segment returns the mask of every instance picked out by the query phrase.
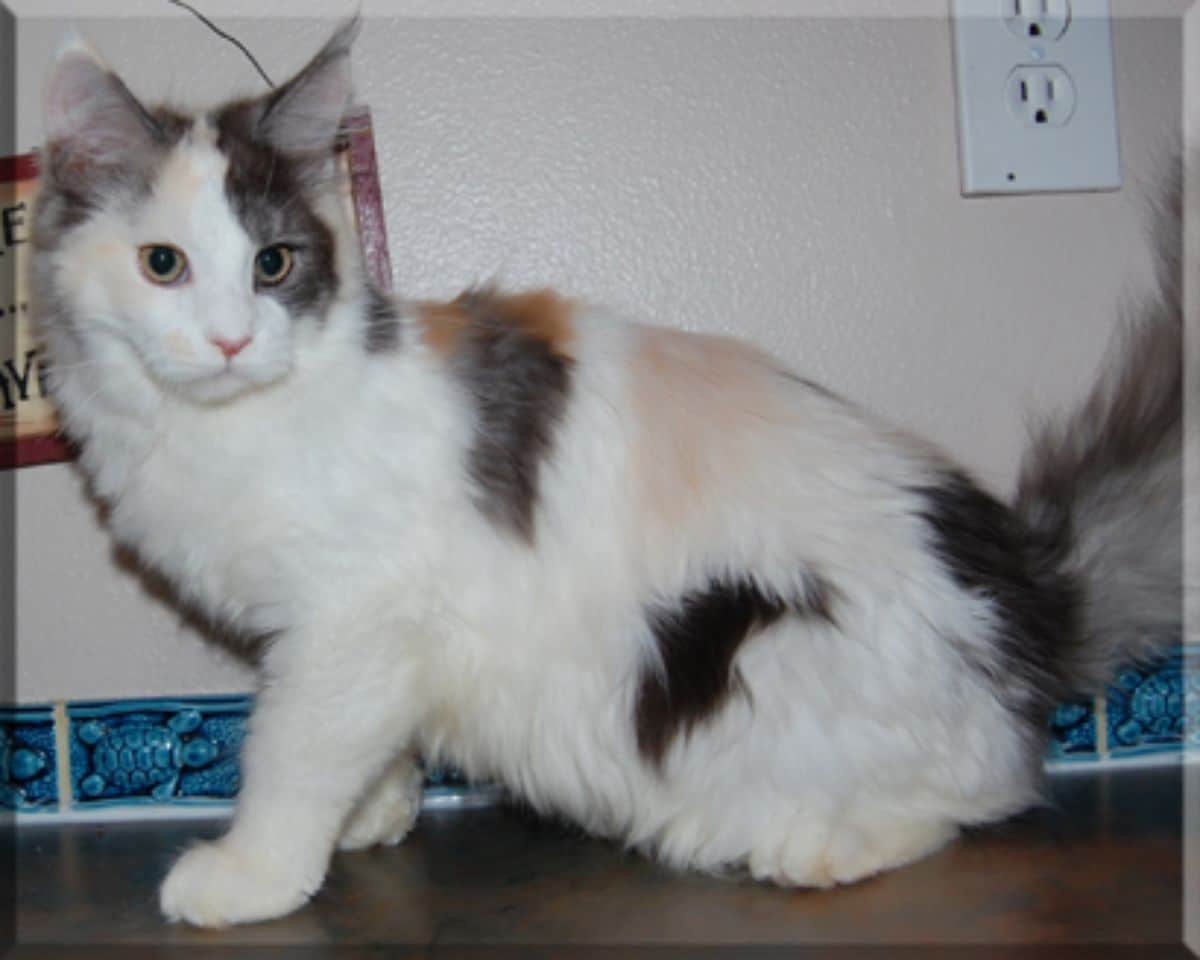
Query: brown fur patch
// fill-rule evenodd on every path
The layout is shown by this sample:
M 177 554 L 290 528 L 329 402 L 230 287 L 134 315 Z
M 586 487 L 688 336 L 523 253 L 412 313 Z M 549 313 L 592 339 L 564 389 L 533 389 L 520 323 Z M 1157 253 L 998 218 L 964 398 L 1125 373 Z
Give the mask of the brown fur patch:
M 449 358 L 463 347 L 466 334 L 484 324 L 506 328 L 544 344 L 554 356 L 571 359 L 574 328 L 572 321 L 573 304 L 549 289 L 507 296 L 490 290 L 464 292 L 449 303 L 425 303 L 417 306 L 417 316 L 423 343 L 442 358 Z
M 734 663 L 742 644 L 785 615 L 834 624 L 831 608 L 832 587 L 816 574 L 805 574 L 801 591 L 785 598 L 757 585 L 750 577 L 716 580 L 680 596 L 675 603 L 653 605 L 647 609 L 647 621 L 659 649 L 659 663 L 643 667 L 634 713 L 638 750 L 653 765 L 660 768 L 671 742 L 717 713 L 743 682 Z
M 442 357 L 447 357 L 455 352 L 470 321 L 469 317 L 461 305 L 459 299 L 449 303 L 420 303 L 417 308 L 417 317 L 421 332 L 421 340 L 429 348 Z

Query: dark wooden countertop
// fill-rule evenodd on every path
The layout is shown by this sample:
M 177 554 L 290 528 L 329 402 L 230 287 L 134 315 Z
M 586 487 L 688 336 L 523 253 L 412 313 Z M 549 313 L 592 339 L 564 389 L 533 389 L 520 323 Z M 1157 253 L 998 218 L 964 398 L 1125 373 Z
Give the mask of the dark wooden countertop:
M 677 955 L 859 957 L 1146 957 L 1158 960 L 1192 955 L 1182 948 L 1182 775 L 1178 767 L 1076 772 L 1051 777 L 1052 804 L 1002 825 L 975 831 L 931 859 L 855 886 L 828 891 L 784 890 L 744 881 L 675 874 L 615 846 L 509 808 L 425 813 L 412 836 L 399 847 L 336 856 L 326 887 L 306 909 L 280 921 L 210 933 L 161 923 L 156 910 L 156 886 L 173 855 L 195 837 L 219 834 L 223 824 L 205 821 L 23 827 L 16 836 L 18 957 L 69 956 L 159 957 L 262 956 L 274 945 L 281 956 L 405 956 L 409 949 L 441 944 L 440 956 L 672 956 Z

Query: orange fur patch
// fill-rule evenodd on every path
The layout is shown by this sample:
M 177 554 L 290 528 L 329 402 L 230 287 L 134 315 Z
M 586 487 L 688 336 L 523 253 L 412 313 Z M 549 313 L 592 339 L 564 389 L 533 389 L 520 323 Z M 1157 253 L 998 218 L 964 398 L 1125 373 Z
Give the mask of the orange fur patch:
M 420 304 L 417 309 L 418 319 L 421 329 L 421 338 L 423 343 L 438 355 L 445 357 L 455 352 L 463 334 L 470 322 L 468 315 L 460 308 L 458 300 L 448 303 Z
M 632 360 L 633 401 L 638 429 L 632 460 L 636 488 L 644 493 L 648 513 L 673 526 L 718 494 L 725 478 L 735 476 L 748 459 L 748 447 L 763 435 L 766 424 L 783 416 L 770 385 L 774 368 L 756 351 L 732 339 L 661 330 L 639 331 L 639 343 Z
M 459 349 L 466 334 L 473 329 L 508 327 L 546 344 L 556 356 L 570 357 L 574 331 L 572 320 L 573 304 L 548 289 L 512 295 L 504 295 L 485 290 L 462 294 L 449 303 L 430 303 L 418 305 L 417 312 L 422 342 L 441 357 L 449 357 Z

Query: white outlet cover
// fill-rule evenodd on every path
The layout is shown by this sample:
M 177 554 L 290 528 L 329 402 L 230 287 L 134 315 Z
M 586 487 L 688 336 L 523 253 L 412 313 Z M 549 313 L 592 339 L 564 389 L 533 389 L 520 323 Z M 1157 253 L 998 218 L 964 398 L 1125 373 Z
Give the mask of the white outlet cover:
M 1112 42 L 1109 0 L 1069 0 L 1070 17 L 1066 29 L 1054 40 L 1021 37 L 1009 28 L 1004 0 L 951 0 L 958 111 L 959 151 L 963 195 L 1115 190 L 1121 187 Z M 1029 125 L 1013 114 L 1005 85 L 1016 68 L 1054 66 L 1066 71 L 1074 88 L 1075 104 L 1068 123 Z

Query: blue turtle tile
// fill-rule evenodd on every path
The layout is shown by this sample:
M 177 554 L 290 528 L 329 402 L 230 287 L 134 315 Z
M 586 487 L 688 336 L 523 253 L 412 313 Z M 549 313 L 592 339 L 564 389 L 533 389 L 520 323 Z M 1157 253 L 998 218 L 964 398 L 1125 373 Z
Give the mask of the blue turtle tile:
M 52 812 L 58 808 L 57 775 L 57 754 L 52 707 L 48 706 L 0 707 L 0 807 L 21 812 Z
M 1096 726 L 1096 714 L 1094 702 L 1089 700 L 1061 704 L 1053 713 L 1050 725 L 1050 739 L 1046 759 L 1052 761 L 1080 761 L 1097 759 Z
M 1185 669 L 1184 653 L 1179 650 L 1148 666 L 1127 668 L 1120 673 L 1107 692 L 1107 729 L 1109 753 L 1115 757 L 1180 750 L 1189 735 L 1194 746 L 1197 741 L 1197 731 L 1194 721 L 1189 728 L 1185 701 L 1200 698 L 1200 672 Z
M 220 804 L 234 801 L 240 784 L 238 757 L 252 705 L 251 696 L 216 697 L 82 702 L 68 704 L 70 769 L 73 801 L 77 806 L 90 808 L 124 804 Z M 434 767 L 426 774 L 426 795 L 437 799 L 478 798 L 488 791 L 470 783 L 452 767 Z
M 238 757 L 250 709 L 250 698 L 241 696 L 75 703 L 68 705 L 71 781 L 74 804 L 89 807 L 132 803 L 189 804 L 228 803 L 236 796 L 240 783 Z

